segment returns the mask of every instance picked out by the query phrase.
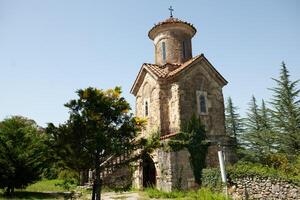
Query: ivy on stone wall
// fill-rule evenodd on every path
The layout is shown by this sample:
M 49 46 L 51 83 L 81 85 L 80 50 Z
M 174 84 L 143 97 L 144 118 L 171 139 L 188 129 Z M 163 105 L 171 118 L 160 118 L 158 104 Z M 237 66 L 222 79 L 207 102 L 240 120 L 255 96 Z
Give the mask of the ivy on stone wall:
M 185 148 L 189 151 L 190 155 L 190 162 L 195 178 L 195 182 L 199 184 L 201 184 L 202 169 L 205 168 L 205 161 L 207 153 L 208 148 L 208 144 L 206 138 L 206 134 L 204 125 L 201 122 L 200 118 L 195 115 L 193 115 L 190 120 L 183 125 L 182 130 L 182 131 L 172 138 L 169 140 L 168 145 L 172 151 L 179 151 Z

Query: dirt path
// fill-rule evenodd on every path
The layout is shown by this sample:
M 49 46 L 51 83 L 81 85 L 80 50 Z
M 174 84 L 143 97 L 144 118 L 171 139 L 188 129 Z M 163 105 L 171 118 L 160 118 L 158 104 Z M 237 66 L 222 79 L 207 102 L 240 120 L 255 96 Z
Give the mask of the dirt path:
M 113 192 L 109 192 L 107 193 L 103 193 L 102 196 L 102 200 L 141 200 L 146 198 L 142 198 L 139 194 L 140 193 L 134 192 L 127 192 L 117 193 Z

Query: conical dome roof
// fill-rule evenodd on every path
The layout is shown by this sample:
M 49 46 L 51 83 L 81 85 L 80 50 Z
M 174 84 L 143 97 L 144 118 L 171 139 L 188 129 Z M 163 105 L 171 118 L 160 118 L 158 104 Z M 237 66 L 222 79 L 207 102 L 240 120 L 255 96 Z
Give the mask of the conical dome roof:
M 155 26 L 151 28 L 148 34 L 149 38 L 152 40 L 154 39 L 156 35 L 159 31 L 160 29 L 163 30 L 165 26 L 165 28 L 172 27 L 174 25 L 178 25 L 184 27 L 190 31 L 191 36 L 192 38 L 197 31 L 195 27 L 190 23 L 185 21 L 183 21 L 177 18 L 171 17 L 169 17 L 169 18 L 154 25 Z

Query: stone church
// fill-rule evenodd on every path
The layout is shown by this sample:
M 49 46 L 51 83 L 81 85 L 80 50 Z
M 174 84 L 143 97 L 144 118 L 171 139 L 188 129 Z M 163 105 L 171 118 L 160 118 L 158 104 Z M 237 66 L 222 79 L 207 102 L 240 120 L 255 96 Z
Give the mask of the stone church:
M 155 63 L 143 63 L 130 92 L 136 97 L 136 116 L 146 118 L 147 122 L 146 129 L 142 131 L 142 135 L 146 136 L 159 131 L 161 142 L 165 142 L 181 130 L 182 124 L 190 119 L 193 113 L 200 117 L 205 126 L 210 143 L 206 163 L 209 167 L 218 165 L 217 155 L 217 151 L 220 145 L 226 149 L 226 161 L 231 163 L 234 155 L 230 147 L 230 139 L 225 134 L 224 97 L 223 99 L 222 88 L 228 83 L 225 79 L 208 60 L 203 54 L 193 56 L 192 49 L 192 39 L 198 30 L 191 24 L 176 18 L 171 15 L 171 17 L 155 25 L 149 31 L 148 36 L 154 42 Z M 189 158 L 189 154 L 187 150 L 182 150 L 178 152 L 169 152 L 160 148 L 137 164 L 136 169 L 133 175 L 133 186 L 137 188 L 141 188 L 153 185 L 159 189 L 166 191 L 179 187 L 185 189 L 196 187 L 193 172 L 190 165 Z

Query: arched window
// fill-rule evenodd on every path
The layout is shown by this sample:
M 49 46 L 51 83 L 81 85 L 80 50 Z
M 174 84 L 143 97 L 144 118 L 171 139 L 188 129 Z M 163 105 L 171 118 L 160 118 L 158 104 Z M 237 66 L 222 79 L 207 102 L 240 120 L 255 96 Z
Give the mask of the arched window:
M 182 49 L 183 57 L 185 60 L 186 56 L 186 45 L 184 40 L 182 43 Z
M 166 46 L 165 42 L 160 43 L 162 44 L 161 48 L 162 46 L 162 56 L 163 62 L 166 62 Z
M 208 113 L 207 97 L 207 92 L 203 91 L 198 91 L 196 92 L 197 100 L 198 114 L 203 115 L 209 114 Z
M 207 112 L 206 105 L 206 98 L 202 93 L 199 98 L 200 104 L 200 113 L 206 113 Z
M 149 112 L 149 110 L 148 101 L 145 101 L 145 116 L 148 116 Z

